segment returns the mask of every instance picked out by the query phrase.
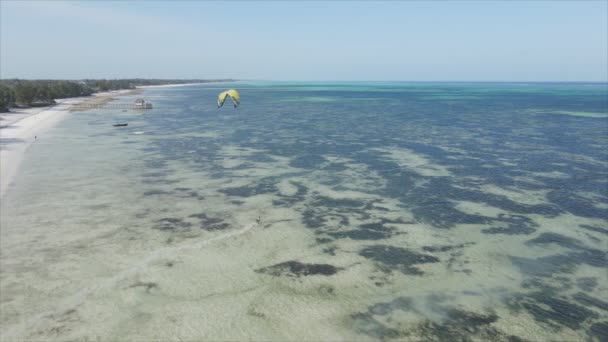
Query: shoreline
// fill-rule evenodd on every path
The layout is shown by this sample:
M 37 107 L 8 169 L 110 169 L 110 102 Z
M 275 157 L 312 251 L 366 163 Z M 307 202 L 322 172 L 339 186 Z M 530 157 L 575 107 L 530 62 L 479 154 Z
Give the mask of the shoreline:
M 157 85 L 137 86 L 136 85 L 136 89 L 158 88 L 181 87 L 186 86 L 199 85 L 214 84 L 227 83 L 229 82 L 223 81 L 218 81 L 214 82 L 205 82 L 189 83 L 173 84 Z
M 57 104 L 47 107 L 40 107 L 20 109 L 5 113 L 0 113 L 0 198 L 4 197 L 9 188 L 13 187 L 13 181 L 30 146 L 37 141 L 39 136 L 56 125 L 74 111 L 71 106 L 83 103 L 92 102 L 105 102 L 112 101 L 114 96 L 121 96 L 128 95 L 132 90 L 113 91 L 97 93 L 87 97 L 79 97 L 60 99 L 56 100 Z

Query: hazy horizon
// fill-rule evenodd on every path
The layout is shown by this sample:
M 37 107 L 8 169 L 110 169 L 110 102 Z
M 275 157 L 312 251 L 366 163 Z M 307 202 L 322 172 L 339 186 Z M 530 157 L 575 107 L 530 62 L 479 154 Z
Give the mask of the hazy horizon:
M 607 85 L 608 81 L 598 81 L 576 80 L 569 81 L 549 80 L 528 81 L 522 80 L 513 80 L 509 81 L 499 80 L 355 80 L 316 80 L 294 79 L 240 79 L 236 78 L 232 79 L 226 78 L 198 78 L 194 79 L 169 77 L 165 78 L 128 77 L 109 78 L 107 77 L 91 78 L 35 78 L 13 77 L 7 78 L 1 77 L 2 80 L 63 81 L 100 80 L 122 80 L 137 79 L 148 80 L 152 79 L 165 80 L 196 80 L 213 81 L 238 82 L 275 82 L 279 83 L 283 82 L 306 83 L 465 83 L 514 84 L 520 83 L 531 84 L 594 84 Z
M 162 79 L 227 79 L 277 81 L 468 82 L 608 82 L 608 2 L 603 1 L 453 2 L 267 2 L 197 2 L 113 2 L 15 1 L 7 0 L 0 3 L 0 78 L 43 79 L 155 78 Z

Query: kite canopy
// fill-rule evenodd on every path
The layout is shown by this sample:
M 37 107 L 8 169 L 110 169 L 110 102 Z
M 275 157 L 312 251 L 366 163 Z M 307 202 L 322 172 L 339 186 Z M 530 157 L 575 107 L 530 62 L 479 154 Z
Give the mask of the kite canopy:
M 222 107 L 227 97 L 230 97 L 232 101 L 235 108 L 239 107 L 240 101 L 240 94 L 234 89 L 229 89 L 231 90 L 224 91 L 219 94 L 217 100 L 217 104 L 218 108 Z

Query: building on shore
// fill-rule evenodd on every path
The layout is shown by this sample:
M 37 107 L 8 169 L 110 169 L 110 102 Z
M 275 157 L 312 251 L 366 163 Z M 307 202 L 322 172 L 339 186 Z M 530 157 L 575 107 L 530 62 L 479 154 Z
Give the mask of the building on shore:
M 140 98 L 135 101 L 135 105 L 134 103 L 136 109 L 150 109 L 152 108 L 152 104 L 148 102 L 147 102 L 143 99 Z

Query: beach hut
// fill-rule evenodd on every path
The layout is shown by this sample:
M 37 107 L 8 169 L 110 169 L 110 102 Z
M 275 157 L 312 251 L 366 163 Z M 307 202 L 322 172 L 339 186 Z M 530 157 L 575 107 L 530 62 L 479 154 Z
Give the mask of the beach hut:
M 140 98 L 135 101 L 135 108 L 140 109 L 150 109 L 152 108 L 152 104 L 148 102 L 147 102 L 143 99 Z

